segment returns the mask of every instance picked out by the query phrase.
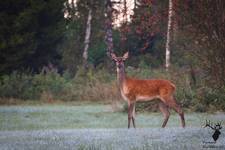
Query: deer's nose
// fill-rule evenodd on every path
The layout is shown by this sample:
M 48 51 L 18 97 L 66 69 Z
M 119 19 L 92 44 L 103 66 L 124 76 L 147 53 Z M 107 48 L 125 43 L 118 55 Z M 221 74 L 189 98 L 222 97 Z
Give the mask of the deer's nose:
M 118 68 L 122 68 L 122 64 L 120 64 L 119 63 Z

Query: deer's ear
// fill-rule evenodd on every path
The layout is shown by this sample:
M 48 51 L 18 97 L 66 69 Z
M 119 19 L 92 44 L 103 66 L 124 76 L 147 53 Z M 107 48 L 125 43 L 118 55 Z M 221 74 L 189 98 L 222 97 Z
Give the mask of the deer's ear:
M 110 53 L 111 58 L 114 60 L 116 60 L 117 57 L 116 56 L 114 53 Z
M 123 56 L 123 60 L 126 60 L 129 56 L 129 52 L 126 52 Z

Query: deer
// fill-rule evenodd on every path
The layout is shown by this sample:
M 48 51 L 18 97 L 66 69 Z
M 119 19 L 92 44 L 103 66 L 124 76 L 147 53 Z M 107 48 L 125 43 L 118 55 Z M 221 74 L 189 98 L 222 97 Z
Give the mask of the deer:
M 117 79 L 120 93 L 121 93 L 122 98 L 126 101 L 127 101 L 128 107 L 128 130 L 130 127 L 131 119 L 132 121 L 133 127 L 136 128 L 135 121 L 135 106 L 136 102 L 141 101 L 151 101 L 155 99 L 159 99 L 158 106 L 164 117 L 164 120 L 162 126 L 163 129 L 166 125 L 170 116 L 170 113 L 169 108 L 171 108 L 175 110 L 179 115 L 181 120 L 181 124 L 184 129 L 185 125 L 185 122 L 184 113 L 180 105 L 177 104 L 176 100 L 174 95 L 176 87 L 171 81 L 162 79 L 139 79 L 128 77 L 125 72 L 125 67 L 124 63 L 126 59 L 127 60 L 129 56 L 129 52 L 126 52 L 122 57 L 118 57 L 112 52 L 110 54 L 111 58 L 115 61 L 116 65 Z

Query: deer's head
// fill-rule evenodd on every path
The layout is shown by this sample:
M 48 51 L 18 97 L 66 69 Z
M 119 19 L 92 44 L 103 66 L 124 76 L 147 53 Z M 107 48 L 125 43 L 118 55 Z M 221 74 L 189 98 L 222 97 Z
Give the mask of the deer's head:
M 118 57 L 113 53 L 111 53 L 111 55 L 112 59 L 116 62 L 117 70 L 117 72 L 120 72 L 124 70 L 124 63 L 127 58 L 128 58 L 129 54 L 129 52 L 126 52 L 122 57 Z

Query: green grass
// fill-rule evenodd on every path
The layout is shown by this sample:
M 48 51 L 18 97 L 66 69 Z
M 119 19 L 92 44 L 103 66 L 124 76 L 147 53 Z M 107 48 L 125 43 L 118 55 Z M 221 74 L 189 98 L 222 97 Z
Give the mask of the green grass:
M 122 112 L 114 112 L 110 105 L 81 105 L 77 106 L 61 105 L 46 105 L 42 106 L 0 106 L 0 131 L 13 130 L 28 130 L 51 129 L 63 129 L 86 128 L 127 128 L 127 114 Z M 222 113 L 213 114 L 201 113 L 186 113 L 185 115 L 187 127 L 201 127 L 204 123 L 206 118 L 212 121 L 221 121 L 225 124 L 225 115 Z M 161 113 L 146 113 L 137 113 L 136 118 L 136 124 L 138 128 L 160 127 L 163 121 L 163 117 Z M 172 113 L 172 114 L 166 127 L 176 127 L 180 126 L 180 118 L 176 113 Z

